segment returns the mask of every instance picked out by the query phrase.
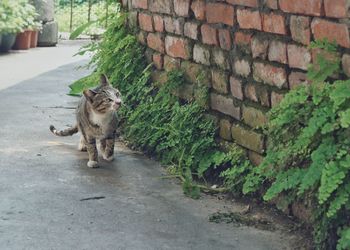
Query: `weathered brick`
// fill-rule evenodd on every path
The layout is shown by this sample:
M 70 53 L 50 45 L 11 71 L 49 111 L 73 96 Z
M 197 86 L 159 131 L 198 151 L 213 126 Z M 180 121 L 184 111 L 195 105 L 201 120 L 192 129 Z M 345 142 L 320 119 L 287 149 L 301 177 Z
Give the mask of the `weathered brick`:
M 342 58 L 342 67 L 345 74 L 349 77 L 350 77 L 350 55 L 348 54 L 344 54 Z
M 139 21 L 139 25 L 141 29 L 146 31 L 153 32 L 153 29 L 152 16 L 147 14 L 141 13 L 138 16 Z
M 166 53 L 170 56 L 177 58 L 188 59 L 191 57 L 191 48 L 188 40 L 187 39 L 175 37 L 167 35 L 165 38 L 165 47 Z
M 350 1 L 346 0 L 324 0 L 325 14 L 329 17 L 342 18 L 346 18 L 348 15 L 347 11 L 349 10 Z
M 161 35 L 160 34 L 150 33 L 149 33 L 147 37 L 147 43 L 148 47 L 149 47 L 159 52 L 164 53 L 165 48 L 164 43 L 164 41 Z
M 164 69 L 168 72 L 172 70 L 179 69 L 180 67 L 180 59 L 173 58 L 169 56 L 165 55 L 164 58 Z
M 148 0 L 149 2 L 149 10 L 152 12 L 168 14 L 172 14 L 171 13 L 172 0 Z
M 337 23 L 317 18 L 312 21 L 311 26 L 315 39 L 319 39 L 328 38 L 329 41 L 334 41 L 334 40 L 341 46 L 348 48 L 350 48 L 350 41 L 348 28 L 346 24 L 342 23 Z
M 206 4 L 204 0 L 194 0 L 191 5 L 191 10 L 192 10 L 194 14 L 196 19 L 201 20 L 205 20 L 206 8 Z
M 261 105 L 266 107 L 270 107 L 270 100 L 269 93 L 266 88 L 262 87 L 257 87 L 258 98 Z
M 195 62 L 199 63 L 210 66 L 210 50 L 206 47 L 202 45 L 198 44 L 195 44 L 193 50 L 193 58 Z
M 212 93 L 210 95 L 210 105 L 212 109 L 220 112 L 227 115 L 231 116 L 236 119 L 238 120 L 242 117 L 240 117 L 241 110 L 240 112 L 240 107 L 236 107 L 233 103 L 233 100 L 224 96 Z
M 287 44 L 283 42 L 276 40 L 274 40 L 270 42 L 269 49 L 268 57 L 270 61 L 275 61 L 280 63 L 287 64 Z
M 305 45 L 309 45 L 310 43 L 311 36 L 310 23 L 310 19 L 309 17 L 301 16 L 297 16 L 293 15 L 290 19 L 290 27 L 292 39 Z
M 190 1 L 191 0 L 174 0 L 174 10 L 177 16 L 181 16 L 186 17 L 189 15 Z
M 147 48 L 145 52 L 145 56 L 147 63 L 151 63 L 153 60 L 153 55 L 154 51 L 152 49 L 148 48 Z
M 234 5 L 240 5 L 250 7 L 256 7 L 260 6 L 258 4 L 258 0 L 226 0 L 226 2 L 227 2 Z
M 128 25 L 133 28 L 137 27 L 138 23 L 138 12 L 136 11 L 130 11 L 128 17 Z
M 287 32 L 285 21 L 285 17 L 279 14 L 277 14 L 272 12 L 268 14 L 263 14 L 263 29 L 266 33 L 267 32 L 284 35 L 288 33 Z
M 246 77 L 250 75 L 251 71 L 250 62 L 245 59 L 236 59 L 233 64 L 233 69 L 236 73 L 237 74 L 241 76 Z
M 226 140 L 230 141 L 232 140 L 231 133 L 231 127 L 232 125 L 229 120 L 223 119 L 221 119 L 219 123 L 219 129 L 220 127 L 219 133 L 220 137 Z
M 167 73 L 163 71 L 153 70 L 151 74 L 152 81 L 155 86 L 162 86 L 166 83 L 168 79 L 167 77 Z
M 178 92 L 175 94 L 179 96 L 179 97 L 188 101 L 192 101 L 194 97 L 194 85 L 192 84 L 183 84 L 178 88 L 176 92 Z
M 228 76 L 225 72 L 218 70 L 214 70 L 213 68 L 212 73 L 212 87 L 218 92 L 223 94 L 227 94 L 228 92 Z
M 265 0 L 264 3 L 267 7 L 271 9 L 276 9 L 274 10 L 278 9 L 278 0 Z
M 180 35 L 184 34 L 183 33 L 184 25 L 184 19 L 182 18 L 178 18 L 166 17 L 164 18 L 165 30 L 170 33 L 174 33 Z
M 238 9 L 237 12 L 237 18 L 239 25 L 242 29 L 251 29 L 262 30 L 262 21 L 260 13 L 258 10 L 252 10 L 242 9 Z
M 284 95 L 273 91 L 271 94 L 271 106 L 273 107 L 277 105 L 281 102 L 284 97 Z
M 234 25 L 234 7 L 226 4 L 216 3 L 208 3 L 206 7 L 206 18 L 208 23 L 221 23 L 226 24 L 232 26 Z
M 138 42 L 144 45 L 146 44 L 146 33 L 142 31 L 141 31 L 137 34 L 137 38 Z
M 246 98 L 254 102 L 258 102 L 259 101 L 255 86 L 254 84 L 246 84 L 244 90 L 244 94 Z
M 288 54 L 288 61 L 289 67 L 294 68 L 296 68 L 306 70 L 311 62 L 311 55 L 308 49 L 305 47 L 292 44 L 288 44 L 287 48 Z
M 245 105 L 243 105 L 242 110 L 242 118 L 245 124 L 246 124 L 253 128 L 260 127 L 266 124 L 267 120 L 266 114 L 262 112 L 262 111 L 252 107 L 249 107 Z
M 253 151 L 250 151 L 249 149 L 248 153 L 248 157 L 251 162 L 256 166 L 257 166 L 261 164 L 263 160 L 263 156 L 262 156 L 259 154 Z
M 235 33 L 234 41 L 235 39 L 235 44 L 240 47 L 240 49 L 249 54 L 251 53 L 251 48 L 252 34 L 250 33 L 246 33 L 238 31 L 238 32 Z
M 164 21 L 162 17 L 163 16 L 155 15 L 153 17 L 154 27 L 155 31 L 162 32 L 164 31 Z
M 233 125 L 231 129 L 232 135 L 232 137 L 236 143 L 242 146 L 258 153 L 263 153 L 264 151 L 264 136 L 251 130 L 244 129 L 244 128 L 238 125 Z
M 205 66 L 187 61 L 183 61 L 181 64 L 181 69 L 184 71 L 186 80 L 190 82 L 211 87 L 211 71 L 207 68 Z
M 307 84 L 307 74 L 302 72 L 292 71 L 289 76 L 288 78 L 289 80 L 289 87 L 290 89 L 294 89 L 298 86 L 304 84 L 304 85 Z
M 214 28 L 206 24 L 203 24 L 201 27 L 202 41 L 203 43 L 211 45 L 218 45 L 217 29 Z
M 281 10 L 288 13 L 293 13 L 304 14 L 308 15 L 321 16 L 322 12 L 322 0 L 292 0 L 294 1 L 288 0 L 279 0 L 279 5 Z
M 321 57 L 329 61 L 333 61 L 334 62 L 340 58 L 341 56 L 339 52 L 329 52 L 325 50 L 317 48 L 315 48 L 311 50 L 312 58 L 313 65 L 317 67 L 318 61 L 318 57 Z
M 220 49 L 216 47 L 212 49 L 212 58 L 215 65 L 216 65 L 220 68 L 226 70 L 230 69 L 230 65 L 228 60 L 226 56 L 227 53 Z
M 242 83 L 239 79 L 236 78 L 231 76 L 230 79 L 230 87 L 232 96 L 240 100 L 243 100 L 243 96 Z
M 197 40 L 198 38 L 198 29 L 199 25 L 197 23 L 191 22 L 186 22 L 184 26 L 184 35 L 192 39 Z
M 220 46 L 222 49 L 229 50 L 231 49 L 231 40 L 230 31 L 225 29 L 219 29 L 218 32 Z
M 275 86 L 279 88 L 285 87 L 287 84 L 287 77 L 286 72 L 284 68 L 277 67 L 270 65 L 258 62 L 253 63 L 253 76 L 256 81 L 263 82 L 273 86 Z
M 163 58 L 162 54 L 156 53 L 154 53 L 153 56 L 153 63 L 155 67 L 159 70 L 161 70 L 163 67 Z
M 132 7 L 135 8 L 147 9 L 147 0 L 132 0 Z
M 269 41 L 266 39 L 265 39 L 257 36 L 253 37 L 251 44 L 251 49 L 253 58 L 257 58 L 266 59 L 269 45 Z

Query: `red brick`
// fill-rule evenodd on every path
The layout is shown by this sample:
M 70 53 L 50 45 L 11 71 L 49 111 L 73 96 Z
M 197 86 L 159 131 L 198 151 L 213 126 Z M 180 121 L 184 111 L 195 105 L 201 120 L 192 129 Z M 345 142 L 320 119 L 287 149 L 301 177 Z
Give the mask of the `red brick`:
M 322 12 L 322 0 L 279 0 L 279 5 L 281 10 L 288 13 L 293 13 L 304 14 L 308 15 L 321 16 Z
M 242 29 L 251 29 L 262 30 L 262 21 L 261 16 L 259 11 L 255 11 L 244 9 L 238 9 L 237 12 L 237 18 L 239 25 Z
M 311 36 L 310 23 L 310 19 L 309 17 L 301 16 L 296 16 L 292 15 L 290 21 L 290 26 L 292 39 L 305 45 L 309 45 L 310 43 Z
M 273 107 L 277 105 L 281 102 L 284 97 L 284 95 L 273 91 L 271 94 L 271 106 Z
M 233 102 L 233 99 L 220 95 L 213 93 L 211 93 L 210 96 L 210 105 L 213 110 L 216 110 L 222 113 L 233 117 L 234 118 L 238 120 L 240 119 L 240 107 L 236 107 Z
M 187 39 L 170 36 L 166 36 L 165 41 L 165 45 L 166 53 L 170 56 L 177 58 L 188 59 L 191 57 L 191 49 L 189 43 Z
M 240 100 L 244 100 L 243 99 L 242 82 L 238 79 L 234 77 L 230 77 L 230 87 L 232 96 Z
M 258 0 L 226 0 L 226 2 L 227 2 L 234 5 L 240 5 L 250 7 L 256 7 L 260 6 L 258 4 Z
M 286 26 L 285 23 L 285 17 L 281 15 L 273 13 L 269 13 L 271 14 L 263 14 L 263 31 L 273 33 L 285 35 L 287 32 Z
M 294 89 L 298 86 L 302 84 L 307 84 L 307 74 L 305 73 L 294 71 L 292 71 L 289 76 L 288 78 L 289 80 L 289 87 L 290 89 Z
M 172 14 L 171 13 L 172 0 L 149 0 L 149 10 L 152 12 L 168 14 Z
M 245 77 L 249 76 L 251 72 L 250 63 L 250 62 L 244 59 L 236 59 L 233 64 L 233 68 L 237 75 L 239 75 Z
M 169 72 L 170 71 L 177 69 L 181 68 L 180 67 L 180 59 L 176 59 L 166 55 L 164 57 L 164 67 L 165 71 Z
M 275 61 L 280 63 L 287 64 L 287 44 L 283 42 L 274 40 L 272 42 L 271 40 L 269 47 L 269 51 L 268 55 L 269 61 Z
M 252 54 L 253 58 L 257 58 L 266 59 L 268 50 L 269 42 L 267 39 L 260 38 L 256 36 L 254 37 L 253 37 L 251 45 Z
M 146 31 L 153 32 L 152 16 L 147 14 L 141 13 L 140 13 L 138 17 L 139 21 L 139 25 L 141 29 Z
M 194 0 L 191 5 L 191 10 L 192 10 L 194 14 L 196 19 L 200 20 L 204 20 L 205 19 L 206 9 L 206 4 L 204 0 Z
M 266 0 L 265 3 L 267 7 L 271 9 L 276 9 L 274 10 L 278 9 L 278 0 Z
M 341 18 L 345 18 L 348 16 L 347 12 L 349 8 L 350 2 L 347 0 L 324 0 L 325 12 L 326 16 L 330 17 Z
M 147 0 L 132 0 L 132 7 L 135 8 L 147 9 Z
M 161 70 L 163 67 L 163 57 L 162 55 L 158 53 L 154 53 L 153 56 L 153 62 L 155 66 L 158 70 Z
M 350 48 L 350 44 L 349 33 L 348 28 L 346 24 L 340 23 L 331 22 L 329 21 L 316 18 L 312 21 L 311 26 L 315 39 L 319 39 L 328 38 L 329 41 L 333 41 L 335 40 L 339 45 L 343 47 Z
M 206 18 L 208 23 L 221 23 L 226 24 L 232 26 L 234 25 L 234 8 L 231 6 L 226 4 L 216 3 L 208 3 L 206 7 Z
M 309 51 L 306 47 L 289 44 L 287 47 L 288 59 L 288 63 L 291 68 L 297 68 L 305 70 L 307 70 L 308 66 L 311 62 L 311 55 Z
M 202 41 L 203 43 L 211 45 L 218 45 L 217 29 L 214 28 L 206 24 L 203 24 L 201 27 Z
M 199 25 L 197 23 L 191 22 L 186 22 L 184 26 L 184 35 L 192 39 L 197 40 L 198 38 L 198 29 Z
M 253 65 L 253 76 L 256 81 L 263 82 L 273 86 L 275 86 L 279 88 L 285 87 L 287 84 L 287 77 L 285 69 L 280 67 L 276 67 L 271 65 L 265 64 L 259 62 L 255 62 Z
M 174 0 L 174 9 L 177 16 L 181 16 L 186 17 L 189 15 L 190 1 L 191 0 Z
M 183 34 L 184 24 L 184 19 L 182 18 L 180 18 L 164 17 L 164 21 L 165 29 L 167 32 L 176 34 L 181 35 Z
M 221 119 L 219 123 L 219 129 L 220 127 L 219 133 L 220 137 L 226 140 L 230 141 L 232 140 L 231 135 L 231 126 L 232 126 L 230 122 L 229 121 L 225 119 Z
M 220 46 L 222 49 L 229 50 L 231 49 L 231 40 L 230 31 L 225 29 L 219 29 L 218 32 Z
M 350 77 L 350 55 L 348 54 L 344 54 L 342 58 L 342 67 L 345 74 L 349 77 Z
M 239 46 L 247 48 L 250 52 L 250 50 L 252 39 L 252 34 L 245 33 L 240 31 L 237 31 L 235 35 L 235 44 Z
M 164 31 L 164 21 L 162 17 L 158 15 L 154 15 L 153 17 L 154 27 L 155 31 L 162 32 Z
M 147 37 L 147 43 L 148 47 L 149 47 L 159 52 L 164 53 L 165 48 L 163 39 L 161 35 L 160 34 L 150 33 L 149 33 Z

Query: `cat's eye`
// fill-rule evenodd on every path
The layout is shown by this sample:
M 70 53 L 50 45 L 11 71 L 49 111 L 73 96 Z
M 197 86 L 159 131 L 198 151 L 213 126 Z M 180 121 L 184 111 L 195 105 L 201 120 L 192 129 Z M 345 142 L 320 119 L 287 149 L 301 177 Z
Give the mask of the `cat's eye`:
M 111 98 L 109 98 L 107 99 L 111 102 L 115 101 Z

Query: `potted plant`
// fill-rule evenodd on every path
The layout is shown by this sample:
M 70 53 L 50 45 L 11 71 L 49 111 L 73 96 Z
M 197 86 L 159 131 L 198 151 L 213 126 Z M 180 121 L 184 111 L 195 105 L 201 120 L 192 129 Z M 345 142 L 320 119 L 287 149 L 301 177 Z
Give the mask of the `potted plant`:
M 21 17 L 20 12 L 18 8 L 20 4 L 16 1 L 6 0 L 0 0 L 0 33 L 1 37 L 0 50 L 2 52 L 6 52 L 12 48 L 16 38 L 16 34 L 21 31 L 24 23 Z
M 36 16 L 38 15 L 35 10 L 35 7 L 32 5 L 26 0 L 20 0 L 19 3 L 19 9 L 18 9 L 21 14 L 21 15 L 23 22 L 23 31 L 18 34 L 16 38 L 16 43 L 15 41 L 14 49 L 16 49 L 25 50 L 30 48 L 32 44 L 32 38 L 33 30 L 37 29 L 39 25 L 39 23 L 35 21 Z M 33 46 L 37 44 L 35 44 L 35 36 L 33 39 Z M 34 36 L 36 35 L 34 32 Z

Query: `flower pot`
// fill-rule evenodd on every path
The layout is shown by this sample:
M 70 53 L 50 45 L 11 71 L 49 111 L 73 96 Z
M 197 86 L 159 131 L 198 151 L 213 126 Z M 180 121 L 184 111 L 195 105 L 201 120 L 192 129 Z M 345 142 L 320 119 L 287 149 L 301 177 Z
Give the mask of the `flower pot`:
M 16 34 L 12 34 L 8 33 L 6 34 L 2 34 L 1 44 L 0 47 L 0 51 L 2 52 L 6 52 L 10 50 L 13 46 L 15 42 L 16 38 Z
M 16 40 L 14 47 L 14 49 L 19 50 L 26 50 L 30 48 L 31 42 L 31 31 L 29 30 L 25 30 L 27 31 L 22 32 L 17 35 Z
M 38 37 L 39 31 L 35 30 L 31 31 L 31 39 L 30 48 L 34 48 L 37 47 L 38 41 Z

